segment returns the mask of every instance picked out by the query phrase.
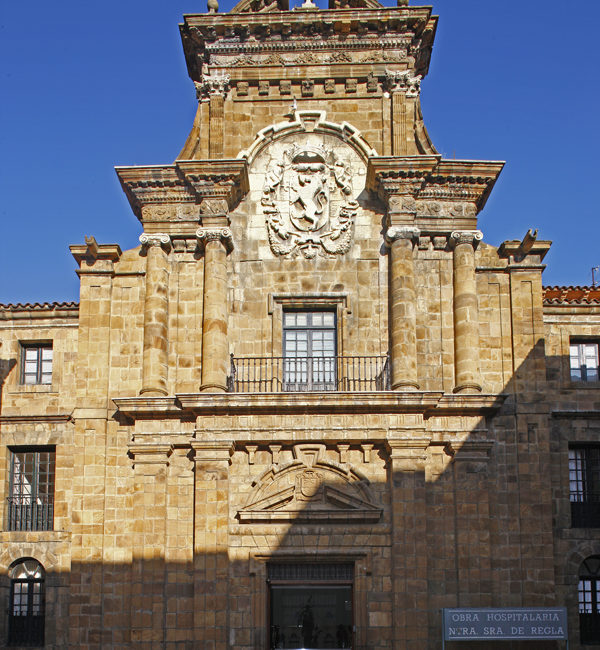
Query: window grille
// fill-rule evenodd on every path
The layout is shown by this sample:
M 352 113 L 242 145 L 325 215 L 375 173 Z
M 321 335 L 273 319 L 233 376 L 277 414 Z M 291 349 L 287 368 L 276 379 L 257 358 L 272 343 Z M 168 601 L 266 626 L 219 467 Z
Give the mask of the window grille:
M 55 483 L 55 448 L 42 448 L 16 448 L 10 450 L 10 480 L 7 513 L 7 529 L 14 531 L 30 531 L 53 530 L 54 489 Z
M 272 581 L 300 581 L 304 582 L 319 581 L 343 581 L 352 582 L 354 574 L 354 565 L 351 563 L 268 563 L 268 578 Z
M 572 527 L 579 527 L 583 528 L 600 527 L 600 446 L 575 446 L 569 449 L 569 484 L 571 508 L 571 519 Z

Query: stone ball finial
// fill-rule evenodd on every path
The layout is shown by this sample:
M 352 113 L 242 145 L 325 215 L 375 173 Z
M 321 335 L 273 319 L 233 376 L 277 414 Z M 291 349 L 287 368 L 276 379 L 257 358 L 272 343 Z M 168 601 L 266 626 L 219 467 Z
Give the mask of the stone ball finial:
M 210 13 L 217 13 L 219 8 L 218 0 L 207 0 L 207 5 L 209 14 Z

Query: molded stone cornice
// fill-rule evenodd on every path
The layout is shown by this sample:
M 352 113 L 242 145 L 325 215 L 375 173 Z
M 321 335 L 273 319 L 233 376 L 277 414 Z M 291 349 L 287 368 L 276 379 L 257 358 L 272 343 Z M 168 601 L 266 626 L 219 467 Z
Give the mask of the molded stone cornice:
M 469 202 L 473 204 L 478 212 L 482 209 L 505 163 L 494 161 L 466 161 L 442 160 L 440 156 L 414 156 L 410 157 L 373 157 L 369 159 L 367 174 L 367 188 L 377 193 L 390 211 L 416 211 L 416 207 L 406 206 L 405 200 L 399 208 L 393 197 L 409 196 L 416 199 Z
M 142 208 L 152 205 L 175 205 L 185 203 L 199 205 L 199 214 L 213 214 L 230 211 L 248 191 L 248 181 L 247 164 L 245 160 L 233 159 L 231 160 L 201 160 L 179 161 L 173 165 L 161 166 L 117 167 L 116 171 L 134 213 L 143 222 Z M 166 215 L 165 220 L 170 220 Z
M 172 397 L 144 397 L 112 398 L 121 416 L 135 420 L 154 419 L 158 417 L 190 420 L 190 415 L 253 414 L 268 413 L 421 413 L 426 417 L 450 415 L 480 416 L 495 413 L 500 409 L 507 396 L 503 394 L 488 394 L 460 395 L 418 391 L 402 393 L 389 391 L 384 392 L 338 393 L 216 393 L 206 394 L 202 393 L 182 394 Z
M 437 17 L 431 15 L 431 7 L 404 7 L 354 8 L 320 10 L 312 12 L 291 12 L 287 11 L 189 15 L 184 17 L 184 24 L 180 25 L 181 35 L 190 77 L 195 81 L 201 82 L 202 63 L 207 61 L 207 53 L 222 53 L 270 51 L 270 45 L 277 45 L 277 49 L 288 49 L 296 42 L 306 50 L 314 43 L 321 49 L 363 50 L 372 49 L 375 44 L 380 50 L 401 40 L 408 43 L 408 55 L 417 74 L 425 75 L 428 69 L 430 54 L 437 24 Z

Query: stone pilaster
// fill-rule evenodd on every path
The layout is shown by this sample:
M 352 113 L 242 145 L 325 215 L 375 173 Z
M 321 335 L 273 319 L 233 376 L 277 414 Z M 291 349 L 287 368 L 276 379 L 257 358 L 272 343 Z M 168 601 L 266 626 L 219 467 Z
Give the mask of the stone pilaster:
M 149 396 L 167 395 L 168 307 L 168 277 L 169 277 L 167 252 L 170 247 L 170 237 L 166 234 L 145 234 L 140 235 L 140 241 L 146 250 L 147 257 L 146 268 L 146 288 L 144 310 L 143 366 L 142 375 L 142 387 L 139 393 Z
M 411 71 L 386 71 L 385 84 L 390 94 L 391 100 L 392 134 L 392 155 L 397 156 L 413 155 L 415 151 L 414 122 L 415 118 L 415 104 L 418 100 L 420 88 L 421 75 L 412 75 Z
M 227 335 L 227 278 L 226 255 L 233 247 L 231 229 L 226 228 L 199 228 L 196 233 L 199 244 L 204 248 L 204 281 L 202 343 L 202 367 L 200 392 L 226 392 L 229 355 Z
M 133 510 L 136 520 L 132 542 L 133 553 L 131 597 L 131 643 L 140 647 L 156 647 L 164 641 L 164 626 L 167 600 L 166 585 L 165 549 L 167 516 L 166 498 L 167 492 L 167 471 L 172 448 L 171 444 L 155 444 L 141 443 L 130 445 L 129 451 L 133 459 L 134 472 L 133 499 Z
M 391 390 L 405 391 L 418 389 L 416 333 L 416 300 L 414 284 L 413 246 L 419 235 L 419 229 L 412 227 L 389 227 L 386 233 L 386 243 L 390 249 L 390 328 L 391 350 Z
M 228 554 L 229 480 L 229 470 L 230 458 L 233 451 L 233 443 L 229 441 L 192 441 L 192 447 L 195 453 L 195 502 L 194 525 L 194 623 L 196 647 L 226 650 L 229 646 L 228 630 L 229 560 Z
M 392 518 L 393 648 L 424 647 L 426 643 L 428 617 L 426 604 L 422 601 L 423 595 L 427 593 L 427 562 L 423 547 L 426 537 L 427 512 L 425 507 L 426 499 L 425 467 L 426 453 L 430 440 L 420 436 L 418 430 L 411 439 L 387 440 L 390 455 L 389 472 Z
M 474 393 L 481 392 L 481 386 L 479 376 L 479 325 L 475 269 L 475 248 L 483 236 L 479 230 L 473 231 L 454 231 L 450 237 L 450 244 L 453 249 L 454 330 L 455 366 L 455 382 L 454 393 Z
M 202 82 L 195 82 L 198 99 L 209 103 L 209 158 L 214 159 L 223 157 L 224 130 L 224 103 L 229 89 L 230 79 L 229 75 L 225 74 L 216 74 L 212 75 L 202 75 Z

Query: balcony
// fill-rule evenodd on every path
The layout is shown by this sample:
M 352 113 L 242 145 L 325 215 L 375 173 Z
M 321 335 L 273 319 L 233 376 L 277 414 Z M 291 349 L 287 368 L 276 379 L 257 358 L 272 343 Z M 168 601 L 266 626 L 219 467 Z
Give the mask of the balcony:
M 34 501 L 32 498 L 22 497 L 9 497 L 7 500 L 7 530 L 12 531 L 44 531 L 53 530 L 53 501 L 50 499 L 43 500 L 39 498 Z
M 273 357 L 232 357 L 230 373 L 228 380 L 228 392 L 237 393 L 273 393 L 338 391 L 349 392 L 390 391 L 389 356 Z

